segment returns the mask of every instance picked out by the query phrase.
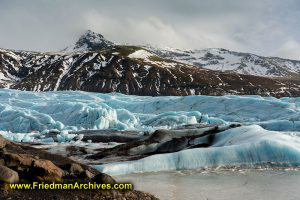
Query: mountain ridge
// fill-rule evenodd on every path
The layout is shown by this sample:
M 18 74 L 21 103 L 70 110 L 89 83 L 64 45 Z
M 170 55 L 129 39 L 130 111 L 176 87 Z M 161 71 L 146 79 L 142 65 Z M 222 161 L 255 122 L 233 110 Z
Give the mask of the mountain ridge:
M 233 51 L 222 48 L 214 48 L 183 50 L 172 48 L 160 48 L 149 45 L 137 45 L 142 48 L 143 48 L 160 57 L 172 60 L 186 64 L 192 65 L 208 69 L 217 70 L 225 72 L 231 72 L 250 75 L 284 78 L 290 78 L 300 80 L 300 61 L 276 57 L 270 57 L 257 55 L 257 54 Z M 97 51 L 117 45 L 108 40 L 102 35 L 89 30 L 88 30 L 78 40 L 72 50 L 75 51 Z
M 165 49 L 157 48 L 150 46 L 143 46 L 143 47 L 156 54 L 163 58 L 172 59 L 177 61 L 209 69 L 216 70 L 232 72 L 249 75 L 265 76 L 272 77 L 276 77 L 299 78 L 300 68 L 300 61 L 296 60 L 287 59 L 276 57 L 265 57 L 250 53 L 231 51 L 226 49 L 220 48 L 213 48 L 194 50 Z
M 277 97 L 288 96 L 300 96 L 300 81 L 274 79 L 267 77 L 240 74 L 228 72 L 216 71 L 170 59 L 166 56 L 160 56 L 156 53 L 140 46 L 133 46 L 117 45 L 107 40 L 101 35 L 88 32 L 77 41 L 85 41 L 86 36 L 101 45 L 92 50 L 88 50 L 95 45 L 85 46 L 89 43 L 82 42 L 78 47 L 77 51 L 68 52 L 64 51 L 60 52 L 45 53 L 24 51 L 16 51 L 0 49 L 0 86 L 3 87 L 23 90 L 38 91 L 79 90 L 94 92 L 118 92 L 126 94 L 141 95 L 147 96 L 174 95 L 184 96 L 187 95 L 224 95 L 228 94 L 273 96 Z

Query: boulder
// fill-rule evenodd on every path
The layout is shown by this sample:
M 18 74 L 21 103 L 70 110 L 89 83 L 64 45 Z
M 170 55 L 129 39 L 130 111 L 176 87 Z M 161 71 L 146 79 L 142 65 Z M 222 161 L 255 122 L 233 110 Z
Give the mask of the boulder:
M 29 173 L 35 177 L 38 177 L 39 180 L 53 182 L 60 182 L 63 175 L 64 175 L 64 171 L 55 165 L 50 161 L 48 160 L 37 159 L 33 161 L 32 164 L 29 169 Z
M 94 174 L 88 170 L 84 170 L 80 175 L 81 178 L 85 179 L 89 179 L 90 180 L 95 177 L 95 174 Z
M 0 165 L 0 182 L 3 183 L 17 183 L 19 180 L 19 176 L 17 172 L 7 167 L 3 166 Z
M 115 184 L 117 183 L 112 177 L 108 175 L 103 173 L 101 173 L 97 174 L 93 179 L 92 177 L 92 181 L 93 181 L 99 184 Z
M 48 160 L 39 159 L 37 156 L 27 155 L 29 154 L 22 154 L 6 153 L 5 152 L 4 157 L 5 166 L 10 167 L 20 172 L 28 171 L 29 173 L 26 175 L 30 177 L 36 178 L 41 181 L 60 181 L 62 177 L 64 174 L 63 170 L 58 167 Z
M 8 167 L 12 167 L 27 166 L 31 166 L 32 163 L 35 158 L 33 156 L 26 154 L 19 154 L 9 153 L 5 153 L 4 156 L 5 165 Z
M 82 166 L 76 163 L 69 163 L 71 164 L 67 164 L 65 168 L 66 171 L 67 169 L 68 173 L 73 174 L 79 174 L 83 172 L 85 170 L 81 167 Z

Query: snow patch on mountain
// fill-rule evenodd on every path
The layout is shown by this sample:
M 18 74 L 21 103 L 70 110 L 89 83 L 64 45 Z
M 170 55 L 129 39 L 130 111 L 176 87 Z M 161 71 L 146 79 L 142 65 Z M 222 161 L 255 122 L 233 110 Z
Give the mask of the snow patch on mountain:
M 127 56 L 130 58 L 141 59 L 146 59 L 152 56 L 154 56 L 154 54 L 147 52 L 149 51 L 142 50 L 138 50 L 133 53 Z

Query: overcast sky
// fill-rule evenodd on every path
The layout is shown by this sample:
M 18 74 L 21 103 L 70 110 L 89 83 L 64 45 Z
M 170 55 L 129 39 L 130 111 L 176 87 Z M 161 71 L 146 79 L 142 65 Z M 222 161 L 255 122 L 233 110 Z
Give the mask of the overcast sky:
M 66 46 L 73 44 L 84 31 L 89 29 L 102 34 L 111 41 L 118 43 L 150 44 L 188 49 L 201 48 L 210 48 L 219 47 L 237 51 L 250 52 L 267 56 L 276 56 L 300 60 L 300 0 L 0 0 L 0 48 L 20 49 L 42 51 L 53 51 L 62 49 Z

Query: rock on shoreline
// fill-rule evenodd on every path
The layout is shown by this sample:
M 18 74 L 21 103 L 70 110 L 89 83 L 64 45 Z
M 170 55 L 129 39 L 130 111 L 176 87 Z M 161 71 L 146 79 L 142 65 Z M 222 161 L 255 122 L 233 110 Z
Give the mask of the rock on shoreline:
M 9 189 L 9 183 L 31 183 L 35 181 L 40 182 L 74 183 L 77 182 L 94 182 L 108 184 L 113 184 L 117 182 L 110 176 L 97 171 L 89 166 L 76 162 L 66 157 L 60 155 L 52 154 L 44 150 L 35 148 L 28 146 L 11 142 L 1 137 L 0 138 L 0 185 L 2 189 L 0 193 L 0 199 L 81 199 L 118 199 L 123 200 L 128 199 L 132 200 L 137 199 L 155 200 L 158 199 L 148 193 L 132 190 L 124 190 L 120 191 L 112 190 L 72 190 L 70 193 L 70 190 L 13 190 Z

